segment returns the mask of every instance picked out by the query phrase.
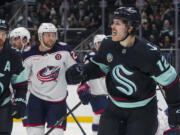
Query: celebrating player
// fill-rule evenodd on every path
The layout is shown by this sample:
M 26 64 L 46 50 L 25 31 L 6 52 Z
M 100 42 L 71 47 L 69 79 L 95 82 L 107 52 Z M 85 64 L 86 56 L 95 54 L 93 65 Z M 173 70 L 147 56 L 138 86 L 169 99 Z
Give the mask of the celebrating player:
M 169 64 L 161 53 L 159 48 L 155 45 L 145 40 L 142 40 L 135 36 L 135 33 L 138 29 L 141 23 L 141 16 L 137 9 L 133 7 L 120 7 L 114 11 L 113 18 L 113 22 L 111 26 L 112 32 L 112 36 L 104 39 L 100 48 L 96 56 L 90 59 L 89 63 L 84 65 L 82 64 L 76 64 L 69 68 L 66 73 L 66 79 L 69 84 L 76 84 L 82 81 L 87 81 L 91 79 L 97 78 L 102 76 L 102 71 L 106 76 L 106 84 L 109 95 L 109 99 L 107 104 L 100 119 L 100 123 L 98 131 L 98 135 L 135 135 L 155 135 L 157 128 L 157 112 L 156 87 L 156 83 L 161 84 L 165 90 L 167 105 L 168 103 L 168 114 L 169 124 L 171 128 L 176 128 L 180 123 L 180 83 L 175 69 Z

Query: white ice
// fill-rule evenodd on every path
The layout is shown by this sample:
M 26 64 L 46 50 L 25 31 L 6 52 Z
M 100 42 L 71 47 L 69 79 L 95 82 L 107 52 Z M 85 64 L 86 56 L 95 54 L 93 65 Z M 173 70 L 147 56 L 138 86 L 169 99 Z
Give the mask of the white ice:
M 76 123 L 67 123 L 67 128 L 64 135 L 83 135 L 83 134 L 79 127 L 78 127 Z M 27 135 L 26 130 L 23 126 L 21 122 L 15 122 L 13 128 L 12 135 Z M 86 134 L 87 135 L 92 135 L 91 127 L 91 123 L 80 123 Z

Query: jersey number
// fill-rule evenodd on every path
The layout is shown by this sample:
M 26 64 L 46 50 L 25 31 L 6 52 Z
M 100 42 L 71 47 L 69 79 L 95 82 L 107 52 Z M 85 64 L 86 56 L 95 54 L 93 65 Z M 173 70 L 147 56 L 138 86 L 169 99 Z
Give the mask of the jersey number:
M 163 57 L 162 55 L 161 60 L 158 61 L 157 64 L 161 71 L 162 72 L 166 70 L 169 66 L 169 64 L 166 60 L 164 56 Z

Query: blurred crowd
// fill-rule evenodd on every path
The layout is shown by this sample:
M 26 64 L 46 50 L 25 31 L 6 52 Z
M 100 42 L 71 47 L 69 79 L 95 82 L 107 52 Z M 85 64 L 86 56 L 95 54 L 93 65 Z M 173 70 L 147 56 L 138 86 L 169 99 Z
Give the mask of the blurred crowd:
M 70 42 L 73 36 L 79 41 L 83 40 L 84 36 L 87 36 L 96 30 L 101 26 L 102 22 L 102 11 L 101 7 L 102 7 L 101 1 L 93 0 L 67 0 L 66 2 L 63 0 L 28 0 L 28 13 L 23 8 L 21 15 L 16 18 L 16 27 L 21 26 L 25 26 L 25 28 L 27 24 L 25 20 L 27 16 L 28 24 L 28 28 L 30 28 L 32 36 L 31 41 L 32 44 L 36 44 L 37 40 L 37 30 L 40 23 L 45 22 L 51 22 L 56 25 L 57 28 L 64 28 L 64 24 L 66 28 L 85 28 L 85 31 L 68 31 L 67 37 L 70 37 L 68 41 Z M 173 48 L 174 38 L 174 29 L 175 19 L 174 6 L 172 0 L 144 0 L 142 10 L 142 34 L 143 38 L 147 39 L 163 48 Z M 106 0 L 105 17 L 105 33 L 106 35 L 110 34 L 110 28 L 112 15 L 112 11 L 118 7 L 122 4 L 121 0 Z M 59 38 L 63 41 L 64 34 L 62 30 L 59 33 Z M 66 18 L 64 12 L 66 8 Z M 136 1 L 137 8 L 139 4 Z M 73 41 L 74 46 L 77 44 Z

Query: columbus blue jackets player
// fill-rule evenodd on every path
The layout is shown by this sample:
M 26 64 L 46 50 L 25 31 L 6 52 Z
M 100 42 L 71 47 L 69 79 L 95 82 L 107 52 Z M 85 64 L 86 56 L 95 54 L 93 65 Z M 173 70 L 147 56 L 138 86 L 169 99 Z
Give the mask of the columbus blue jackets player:
M 69 68 L 66 73 L 66 79 L 69 84 L 76 84 L 83 80 L 84 81 L 100 77 L 103 72 L 106 76 L 106 84 L 109 95 L 109 101 L 101 117 L 100 122 L 98 135 L 155 135 L 157 124 L 157 113 L 156 88 L 156 83 L 161 84 L 165 90 L 168 107 L 169 124 L 171 128 L 177 127 L 180 123 L 180 86 L 179 79 L 175 70 L 166 60 L 162 55 L 158 47 L 148 41 L 139 39 L 135 36 L 135 32 L 141 23 L 141 17 L 136 8 L 132 7 L 120 7 L 114 11 L 112 27 L 112 36 L 103 40 L 102 44 L 96 56 L 92 58 L 90 64 L 76 64 Z
M 30 92 L 30 94 L 27 106 L 27 117 L 24 118 L 24 125 L 27 126 L 28 135 L 32 135 L 36 134 L 40 135 L 44 135 L 45 128 L 45 124 L 47 121 L 47 127 L 50 128 L 63 116 L 66 114 L 66 110 L 67 84 L 65 77 L 65 73 L 66 69 L 76 63 L 76 59 L 77 57 L 72 50 L 70 46 L 65 43 L 57 42 L 57 28 L 51 23 L 42 23 L 38 29 L 38 33 L 40 45 L 36 45 L 32 47 L 29 51 L 23 53 L 22 55 L 24 60 L 24 64 L 29 78 L 28 89 Z M 51 135 L 63 135 L 66 128 L 66 120 L 65 120 L 51 132 Z
M 16 118 L 20 118 L 24 115 L 25 107 L 26 109 L 26 104 L 25 97 L 27 89 L 27 78 L 24 67 L 23 67 L 22 63 L 21 54 L 14 49 L 11 48 L 11 45 L 8 44 L 7 34 L 8 30 L 8 26 L 5 21 L 6 20 L 0 19 L 0 117 L 0 135 L 10 135 L 12 130 L 13 117 Z M 14 100 L 11 104 L 12 93 L 10 91 L 10 87 L 9 89 L 10 83 L 14 91 Z
M 87 104 L 90 102 L 90 104 L 94 113 L 92 127 L 93 135 L 97 135 L 98 130 L 99 122 L 100 117 L 106 105 L 107 101 L 107 95 L 108 95 L 105 83 L 105 76 L 102 77 L 97 79 L 91 80 L 86 83 L 82 83 L 78 88 L 78 93 L 80 98 L 82 102 L 82 103 Z M 98 50 L 101 45 L 102 41 L 106 36 L 102 34 L 97 34 L 99 35 L 95 35 L 93 42 L 93 51 L 88 52 L 85 56 L 83 61 L 85 64 L 89 63 L 90 59 L 90 58 L 94 57 Z M 87 98 L 88 94 L 89 92 L 90 94 L 89 98 Z M 87 93 L 87 94 L 84 93 L 88 92 Z

